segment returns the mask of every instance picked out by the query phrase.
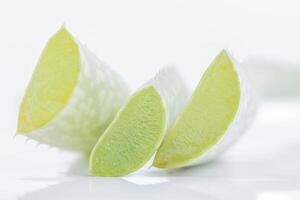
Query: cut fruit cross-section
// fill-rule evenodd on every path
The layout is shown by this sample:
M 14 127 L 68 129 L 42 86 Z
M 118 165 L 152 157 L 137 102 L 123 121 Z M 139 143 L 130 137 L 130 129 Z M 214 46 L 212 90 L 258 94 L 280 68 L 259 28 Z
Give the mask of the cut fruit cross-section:
M 222 51 L 215 59 L 204 74 L 187 105 L 171 127 L 163 141 L 156 155 L 153 166 L 160 168 L 173 168 L 207 162 L 215 158 L 224 151 L 245 132 L 246 129 L 252 120 L 256 106 L 252 93 L 249 89 L 242 70 L 226 51 Z
M 173 68 L 168 68 L 162 71 L 152 80 L 130 97 L 128 101 L 125 105 L 119 112 L 116 117 L 101 137 L 91 153 L 90 160 L 90 174 L 96 176 L 122 176 L 133 172 L 144 166 L 151 158 L 159 146 L 167 129 L 173 122 L 185 104 L 187 95 L 185 86 L 182 80 Z
M 17 134 L 24 135 L 37 141 L 66 149 L 83 151 L 83 153 L 88 154 L 98 139 L 129 95 L 129 90 L 126 84 L 120 76 L 106 65 L 97 59 L 95 55 L 73 37 L 64 26 L 48 41 L 39 60 L 25 94 L 20 108 Z

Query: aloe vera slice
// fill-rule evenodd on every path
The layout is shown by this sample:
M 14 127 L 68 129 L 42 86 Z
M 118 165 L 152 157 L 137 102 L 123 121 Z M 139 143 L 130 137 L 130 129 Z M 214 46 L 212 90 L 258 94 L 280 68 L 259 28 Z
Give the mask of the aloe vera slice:
M 125 102 L 129 95 L 129 90 L 122 77 L 101 61 L 83 45 L 70 34 L 63 25 L 50 39 L 44 49 L 27 88 L 20 107 L 17 133 L 28 137 L 43 143 L 71 150 L 77 150 L 82 152 L 88 154 L 100 136 L 112 120 L 116 113 Z
M 93 150 L 90 157 L 90 174 L 94 176 L 121 176 L 129 174 L 136 171 L 145 165 L 151 158 L 159 147 L 165 133 L 173 122 L 182 109 L 185 104 L 187 96 L 186 88 L 182 80 L 173 68 L 168 68 L 162 71 L 153 79 L 132 95 L 102 136 L 100 138 Z
M 173 168 L 192 165 L 207 162 L 215 158 L 229 148 L 247 129 L 253 118 L 256 108 L 256 104 L 254 96 L 249 87 L 245 74 L 236 61 L 224 50 L 219 54 L 208 68 L 200 81 L 187 105 L 171 127 L 161 145 L 156 155 L 153 166 L 160 168 Z

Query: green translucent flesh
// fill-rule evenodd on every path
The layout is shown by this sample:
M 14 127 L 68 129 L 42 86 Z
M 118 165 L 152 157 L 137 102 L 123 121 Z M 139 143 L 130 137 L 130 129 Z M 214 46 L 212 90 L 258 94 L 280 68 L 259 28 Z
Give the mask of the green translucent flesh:
M 43 126 L 55 117 L 67 104 L 71 96 L 79 78 L 80 66 L 80 55 L 78 46 L 70 33 L 63 27 L 48 41 L 48 42 L 44 50 L 36 67 L 21 104 L 19 113 L 18 132 L 25 134 Z
M 226 51 L 222 51 L 215 59 L 203 76 L 188 104 L 184 110 L 177 119 L 173 126 L 169 130 L 160 147 L 154 161 L 154 166 L 161 168 L 172 168 L 186 164 L 190 161 L 204 154 L 209 149 L 217 143 L 224 134 L 233 120 L 237 112 L 240 101 L 240 84 L 237 72 L 235 70 L 234 65 Z
M 161 97 L 153 86 L 149 86 L 139 91 L 133 95 L 123 109 L 118 113 L 116 117 L 104 133 L 95 146 L 90 157 L 90 174 L 96 176 L 121 176 L 126 175 L 139 169 L 150 159 L 157 149 L 161 141 L 166 124 L 166 116 L 163 103 Z

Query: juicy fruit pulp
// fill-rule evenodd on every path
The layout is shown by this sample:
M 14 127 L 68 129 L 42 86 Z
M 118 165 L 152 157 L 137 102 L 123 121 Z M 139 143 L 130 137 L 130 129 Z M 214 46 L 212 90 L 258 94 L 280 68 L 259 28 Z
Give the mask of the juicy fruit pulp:
M 65 106 L 68 102 L 78 81 L 80 69 L 80 56 L 78 47 L 72 36 L 68 33 L 63 26 L 49 41 L 42 54 L 29 84 L 22 102 L 19 114 L 18 132 L 25 134 L 43 126 L 55 117 Z
M 154 166 L 161 168 L 172 168 L 186 165 L 197 158 L 201 157 L 203 155 L 219 141 L 225 133 L 235 116 L 239 107 L 240 101 L 240 83 L 238 75 L 231 60 L 226 51 L 222 51 L 215 59 L 204 74 L 193 95 L 184 110 L 179 116 L 168 132 L 161 145 L 156 155 L 154 162 Z
M 19 114 L 18 133 L 42 143 L 58 147 L 63 149 L 80 151 L 88 156 L 96 142 L 112 120 L 120 108 L 126 101 L 129 95 L 129 89 L 121 76 L 108 66 L 97 58 L 88 48 L 76 40 L 63 26 L 48 42 L 42 54 L 39 62 L 35 70 L 22 102 Z
M 118 113 L 116 117 L 101 137 L 91 153 L 90 162 L 90 171 L 91 175 L 100 176 L 119 176 L 126 175 L 137 170 L 145 164 L 151 157 L 157 149 L 161 141 L 166 125 L 166 115 L 161 97 L 153 86 L 148 86 L 135 93 L 130 99 L 123 109 Z

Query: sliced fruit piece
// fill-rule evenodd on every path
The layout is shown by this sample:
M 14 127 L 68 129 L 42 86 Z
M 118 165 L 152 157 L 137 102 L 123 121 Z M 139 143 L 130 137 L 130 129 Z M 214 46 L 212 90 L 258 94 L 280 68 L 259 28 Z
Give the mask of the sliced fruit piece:
M 79 78 L 80 68 L 80 55 L 79 48 L 72 36 L 67 32 L 65 28 L 61 28 L 49 41 L 37 65 L 24 97 L 20 110 L 18 128 L 18 132 L 27 133 L 41 127 L 46 124 L 51 120 L 65 107 L 73 93 Z
M 40 142 L 45 143 L 67 149 L 75 150 L 79 150 L 85 153 L 89 153 L 100 136 L 111 121 L 116 113 L 129 96 L 129 90 L 127 85 L 119 75 L 99 60 L 84 46 L 74 39 L 74 37 L 63 26 L 48 42 L 41 56 L 28 86 L 19 111 L 18 133 L 27 136 Z
M 127 103 L 119 112 L 116 117 L 98 141 L 93 150 L 90 157 L 90 174 L 96 176 L 122 176 L 133 172 L 139 169 L 147 163 L 156 151 L 160 144 L 164 134 L 170 125 L 182 109 L 186 100 L 186 89 L 182 80 L 173 68 L 168 68 L 160 73 L 151 81 L 131 96 Z
M 215 59 L 204 74 L 187 105 L 184 109 L 168 132 L 161 145 L 156 155 L 154 162 L 154 166 L 160 168 L 175 168 L 177 167 L 203 163 L 213 159 L 226 150 L 246 129 L 251 122 L 254 115 L 255 107 L 255 101 L 250 101 L 252 95 L 246 84 L 243 72 L 232 59 L 226 51 L 222 51 Z

